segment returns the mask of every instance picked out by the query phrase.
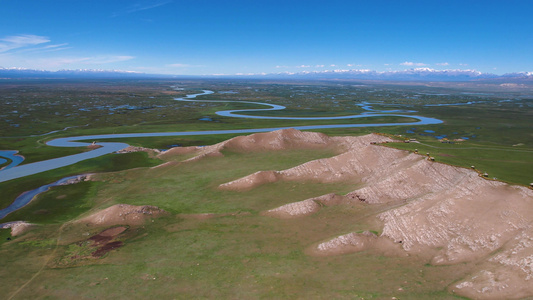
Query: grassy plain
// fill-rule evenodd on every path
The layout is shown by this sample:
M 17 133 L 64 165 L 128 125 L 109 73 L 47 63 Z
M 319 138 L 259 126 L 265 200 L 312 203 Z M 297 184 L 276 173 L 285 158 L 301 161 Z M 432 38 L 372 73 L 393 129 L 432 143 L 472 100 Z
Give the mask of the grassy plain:
M 58 227 L 62 220 L 55 224 L 43 225 L 23 236 L 6 243 L 0 250 L 2 257 L 1 275 L 12 283 L 0 286 L 3 295 L 12 295 L 23 283 L 30 282 L 14 299 L 41 297 L 67 298 L 77 295 L 87 298 L 144 298 L 155 297 L 187 299 L 192 298 L 330 298 L 352 299 L 356 297 L 370 299 L 396 296 L 443 299 L 451 298 L 445 290 L 458 273 L 466 272 L 466 267 L 429 267 L 423 259 L 388 256 L 382 254 L 366 252 L 351 255 L 328 257 L 314 257 L 306 254 L 306 249 L 317 243 L 343 232 L 367 230 L 380 231 L 379 224 L 368 220 L 386 206 L 346 205 L 324 209 L 318 214 L 302 219 L 280 220 L 260 215 L 260 211 L 291 202 L 331 192 L 346 192 L 356 187 L 355 183 L 322 184 L 312 183 L 275 183 L 245 192 L 222 191 L 215 188 L 219 184 L 259 170 L 288 168 L 310 159 L 331 156 L 332 152 L 304 150 L 279 153 L 251 153 L 247 154 L 225 153 L 225 157 L 216 157 L 161 170 L 138 169 L 101 175 L 101 181 L 96 189 L 92 186 L 83 199 L 100 208 L 117 203 L 158 205 L 173 214 L 169 217 L 158 219 L 146 226 L 129 229 L 129 235 L 123 239 L 125 246 L 97 260 L 76 261 L 75 267 L 64 264 L 86 236 L 84 232 L 93 232 L 97 229 L 70 225 Z M 39 201 L 54 200 L 59 196 L 65 195 L 62 201 L 80 202 L 70 186 L 61 186 Z M 207 219 L 190 218 L 185 214 L 206 213 L 231 213 L 222 217 Z M 35 279 L 28 281 L 41 265 L 46 265 Z M 129 290 L 135 290 L 135 295 L 125 294 Z M 25 273 L 12 268 L 25 268 Z M 89 186 L 80 186 L 80 190 Z
M 533 179 L 532 175 L 533 165 L 533 152 L 530 150 L 522 150 L 516 147 L 499 147 L 489 144 L 466 143 L 446 144 L 438 142 L 425 142 L 423 143 L 394 143 L 387 145 L 395 148 L 413 151 L 416 149 L 422 154 L 429 153 L 436 161 L 468 168 L 474 167 L 483 174 L 487 173 L 489 178 L 496 179 L 514 184 L 528 185 Z M 475 155 L 471 154 L 475 151 Z
M 0 189 L 2 193 L 0 200 L 1 207 L 7 207 L 19 195 L 25 191 L 33 189 L 46 184 L 52 183 L 62 178 L 73 175 L 100 172 L 106 172 L 129 169 L 133 168 L 158 165 L 161 161 L 149 157 L 147 153 L 139 152 L 119 155 L 115 154 L 110 154 L 97 158 L 83 161 L 73 165 L 29 176 L 0 183 Z M 20 220 L 15 218 L 25 214 L 21 212 L 21 214 L 15 214 L 6 216 L 2 221 L 3 222 L 14 220 Z M 50 202 L 49 205 L 54 205 L 54 202 Z
M 23 236 L 11 237 L 8 230 L 0 230 L 0 275 L 4 284 L 0 286 L 0 294 L 17 299 L 36 298 L 299 298 L 383 299 L 388 298 L 451 299 L 446 288 L 470 269 L 468 264 L 449 266 L 430 266 L 424 257 L 402 257 L 367 252 L 331 257 L 316 257 L 306 254 L 307 248 L 339 234 L 362 230 L 382 231 L 372 216 L 389 207 L 360 204 L 325 208 L 315 215 L 298 219 L 280 220 L 260 215 L 261 211 L 330 192 L 345 193 L 358 187 L 352 182 L 330 184 L 277 182 L 244 192 L 222 191 L 215 188 L 220 184 L 260 170 L 285 169 L 309 160 L 334 155 L 330 150 L 300 150 L 268 153 L 232 153 L 170 168 L 148 169 L 163 162 L 144 153 L 111 154 L 67 167 L 1 183 L 0 207 L 5 207 L 22 192 L 73 174 L 98 172 L 99 181 L 56 187 L 40 195 L 28 206 L 7 216 L 1 222 L 24 220 L 40 225 Z M 511 90 L 492 86 L 460 88 L 450 85 L 431 86 L 344 82 L 205 81 L 31 81 L 0 82 L 0 149 L 17 149 L 26 157 L 25 163 L 86 151 L 82 148 L 51 148 L 44 141 L 58 137 L 108 133 L 214 130 L 242 128 L 286 127 L 315 124 L 342 124 L 360 122 L 410 122 L 410 118 L 384 117 L 380 119 L 323 121 L 252 120 L 220 117 L 214 114 L 217 110 L 261 108 L 250 104 L 230 103 L 180 102 L 171 100 L 206 88 L 217 93 L 199 98 L 267 102 L 288 106 L 285 112 L 266 112 L 262 114 L 297 116 L 342 115 L 361 111 L 359 104 L 370 101 L 376 109 L 416 109 L 414 114 L 442 119 L 445 123 L 439 125 L 317 130 L 332 135 L 360 135 L 376 131 L 416 139 L 421 143 L 392 143 L 387 146 L 430 154 L 438 161 L 477 169 L 501 180 L 526 185 L 533 180 L 533 98 L 531 90 Z M 69 222 L 80 216 L 118 203 L 158 206 L 172 214 L 145 226 L 129 228 L 121 239 L 126 245 L 98 259 L 72 258 L 85 250 L 80 246 L 86 238 L 102 229 L 76 226 Z M 173 146 L 210 145 L 236 135 L 198 136 L 121 139 L 132 145 L 163 149 Z M 200 219 L 185 216 L 203 213 L 228 214 L 217 218 Z M 461 143 L 443 144 L 434 136 L 445 136 L 449 139 L 469 138 Z M 133 296 L 123 291 L 136 291 Z M 201 121 L 207 116 L 213 121 Z

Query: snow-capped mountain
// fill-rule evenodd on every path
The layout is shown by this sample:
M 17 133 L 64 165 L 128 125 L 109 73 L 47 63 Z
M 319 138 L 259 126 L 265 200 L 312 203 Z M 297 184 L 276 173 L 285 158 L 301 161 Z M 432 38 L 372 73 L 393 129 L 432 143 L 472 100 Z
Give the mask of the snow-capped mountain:
M 142 73 L 128 71 L 114 70 L 87 69 L 65 70 L 52 71 L 21 68 L 4 68 L 0 67 L 0 78 L 116 78 L 147 77 L 151 77 L 156 76 Z
M 336 78 L 341 79 L 379 80 L 415 81 L 467 81 L 479 79 L 486 79 L 500 77 L 496 74 L 484 73 L 474 70 L 461 70 L 457 69 L 451 70 L 437 70 L 429 68 L 417 68 L 408 70 L 394 71 L 382 71 L 382 72 L 370 70 L 337 70 L 315 71 L 307 71 L 294 73 L 286 72 L 271 74 L 270 75 L 287 78 L 303 78 L 330 79 Z
M 116 78 L 183 78 L 187 77 L 196 78 L 232 78 L 287 79 L 313 80 L 328 79 L 341 79 L 399 81 L 480 81 L 522 83 L 533 83 L 533 72 L 528 72 L 510 73 L 502 75 L 491 74 L 468 69 L 464 70 L 459 69 L 437 70 L 429 68 L 418 68 L 396 71 L 379 71 L 364 69 L 358 69 L 346 70 L 342 69 L 319 71 L 288 72 L 272 73 L 227 75 L 185 76 L 150 74 L 118 70 L 98 70 L 93 69 L 61 70 L 56 71 L 38 70 L 19 68 L 4 68 L 0 67 L 0 78 Z

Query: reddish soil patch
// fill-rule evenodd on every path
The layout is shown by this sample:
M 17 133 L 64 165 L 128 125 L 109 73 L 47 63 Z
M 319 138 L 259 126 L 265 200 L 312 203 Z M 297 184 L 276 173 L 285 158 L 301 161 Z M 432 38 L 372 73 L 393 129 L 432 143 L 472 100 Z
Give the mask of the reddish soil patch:
M 121 241 L 116 241 L 108 243 L 107 243 L 99 248 L 94 252 L 92 254 L 93 257 L 101 257 L 107 253 L 115 249 L 122 247 L 124 243 Z
M 443 153 L 439 153 L 438 155 L 444 157 L 456 157 L 453 155 Z
M 121 241 L 115 241 L 115 238 L 128 229 L 126 228 L 128 227 L 120 226 L 119 227 L 115 227 L 107 229 L 98 234 L 91 237 L 87 240 L 94 242 L 93 243 L 92 247 L 98 247 L 98 249 L 92 253 L 92 256 L 97 258 L 101 257 L 112 250 L 117 249 L 125 244 Z
M 119 227 L 115 227 L 107 229 L 103 231 L 99 234 L 91 237 L 88 240 L 93 242 L 96 245 L 105 244 L 112 240 L 127 229 L 126 227 L 121 226 Z

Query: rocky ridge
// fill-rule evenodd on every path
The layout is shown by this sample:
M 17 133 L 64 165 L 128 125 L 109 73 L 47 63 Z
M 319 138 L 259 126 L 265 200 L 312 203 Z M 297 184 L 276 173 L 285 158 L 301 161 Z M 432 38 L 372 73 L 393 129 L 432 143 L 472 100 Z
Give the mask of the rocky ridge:
M 86 217 L 77 220 L 77 222 L 93 226 L 104 226 L 127 225 L 142 225 L 148 220 L 159 217 L 166 214 L 165 211 L 155 206 L 146 205 L 142 206 L 137 206 L 125 204 L 117 204 L 94 213 Z
M 331 145 L 331 138 L 324 134 L 312 132 L 304 132 L 293 129 L 287 129 L 264 133 L 258 133 L 247 136 L 240 136 L 218 143 L 214 145 L 206 146 L 175 147 L 159 154 L 158 158 L 167 159 L 176 155 L 193 154 L 193 156 L 185 160 L 185 162 L 190 162 L 211 156 L 222 156 L 222 150 L 229 150 L 244 153 L 244 152 L 273 151 L 291 149 L 318 149 L 327 147 Z
M 358 183 L 361 187 L 343 196 L 336 196 L 332 205 L 349 201 L 370 204 L 394 203 L 394 207 L 375 216 L 383 223 L 383 229 L 379 237 L 354 233 L 343 234 L 317 245 L 313 253 L 342 254 L 367 249 L 377 241 L 386 240 L 401 246 L 406 253 L 435 253 L 430 262 L 435 265 L 454 264 L 476 261 L 483 261 L 470 277 L 450 286 L 451 290 L 461 295 L 476 298 L 515 298 L 533 295 L 533 249 L 533 191 L 525 187 L 508 185 L 502 182 L 486 180 L 473 170 L 434 162 L 423 156 L 374 144 L 392 141 L 387 137 L 376 135 L 369 135 L 360 137 L 320 137 L 324 144 L 337 146 L 343 152 L 335 157 L 316 160 L 285 170 L 265 170 L 219 185 L 220 190 L 247 190 L 279 180 L 299 181 L 334 182 L 346 181 Z M 264 212 L 263 214 L 281 218 L 304 217 L 317 212 L 324 206 L 318 197 L 293 202 Z M 292 134 L 293 146 L 301 138 L 306 137 Z M 277 137 L 284 132 L 276 132 Z

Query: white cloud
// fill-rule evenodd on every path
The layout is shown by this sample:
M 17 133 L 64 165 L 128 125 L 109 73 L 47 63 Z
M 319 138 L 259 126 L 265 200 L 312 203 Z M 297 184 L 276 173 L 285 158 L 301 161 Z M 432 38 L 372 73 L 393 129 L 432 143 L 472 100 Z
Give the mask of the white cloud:
M 47 37 L 32 35 L 19 35 L 17 36 L 8 36 L 0 40 L 8 43 L 20 45 L 31 45 L 45 43 L 50 42 L 50 41 Z
M 436 65 L 441 66 L 449 66 L 449 63 L 448 62 L 444 62 L 442 63 L 436 63 Z
M 48 45 L 47 46 L 40 48 L 43 49 L 49 49 L 62 47 L 68 45 L 67 43 L 62 43 L 64 44 Z
M 138 3 L 131 5 L 128 7 L 120 11 L 116 12 L 111 15 L 111 17 L 116 17 L 141 11 L 159 7 L 168 4 L 172 2 L 174 2 L 170 0 L 165 0 L 167 1 L 148 1 L 148 3 Z
M 47 37 L 35 35 L 17 35 L 13 36 L 7 36 L 0 39 L 0 55 L 11 56 L 15 61 L 16 57 L 14 56 L 24 53 L 30 53 L 32 54 L 48 52 L 54 52 L 71 48 L 72 47 L 67 47 L 68 43 L 54 44 L 48 44 L 51 40 Z
M 400 63 L 400 65 L 407 66 L 426 66 L 426 64 L 422 63 L 409 62 L 405 61 L 407 62 Z
M 189 64 L 176 63 L 174 64 L 169 64 L 166 66 L 170 67 L 181 68 L 187 67 L 191 67 L 190 66 Z
M 59 44 L 49 45 L 41 47 L 37 47 L 21 49 L 14 52 L 12 52 L 16 54 L 23 53 L 29 53 L 27 52 L 34 53 L 51 52 L 63 50 L 73 48 L 71 47 L 64 47 L 68 45 L 68 43 L 62 43 L 64 44 Z
M 73 48 L 71 47 L 53 47 L 51 48 L 47 48 L 43 49 L 40 51 L 38 52 L 53 52 L 69 49 Z
M 277 65 L 274 67 L 277 69 L 292 69 L 313 68 L 323 68 L 327 66 L 325 64 L 321 64 L 311 65 L 302 64 L 297 66 Z
M 123 56 L 109 55 L 103 55 L 105 56 L 101 56 L 87 57 L 82 59 L 81 61 L 85 64 L 105 64 L 119 62 L 130 60 L 136 58 L 132 56 L 121 55 Z
M 205 65 L 195 65 L 179 63 L 175 63 L 173 64 L 169 64 L 165 65 L 166 67 L 177 68 L 196 68 L 205 67 Z
M 336 65 L 335 64 L 331 64 L 330 67 L 336 67 Z
M 18 67 L 34 69 L 44 69 L 79 68 L 93 67 L 99 65 L 111 64 L 130 60 L 135 58 L 133 56 L 125 55 L 102 55 L 82 56 L 78 55 L 66 56 L 50 56 L 51 54 L 42 55 L 45 53 L 57 52 L 62 50 L 69 49 L 68 43 L 52 44 L 50 39 L 44 36 L 25 34 L 7 36 L 0 38 L 0 65 L 7 67 Z
M 107 64 L 111 63 L 124 61 L 129 60 L 135 58 L 132 56 L 96 56 L 92 57 L 59 57 L 47 59 L 45 61 L 41 61 L 36 64 L 59 68 L 63 67 L 67 67 L 70 65 L 94 65 Z
M 4 53 L 11 50 L 23 48 L 37 45 L 50 42 L 49 38 L 43 36 L 31 35 L 18 35 L 14 36 L 8 36 L 0 39 L 0 53 Z
M 108 64 L 126 61 L 134 58 L 133 56 L 117 55 L 106 55 L 82 57 L 60 57 L 38 58 L 31 58 L 14 55 L 8 55 L 6 56 L 0 56 L 0 65 L 8 67 L 20 67 L 34 69 L 39 69 L 54 70 L 66 68 L 68 69 L 85 68 L 87 67 L 94 68 L 95 66 Z

